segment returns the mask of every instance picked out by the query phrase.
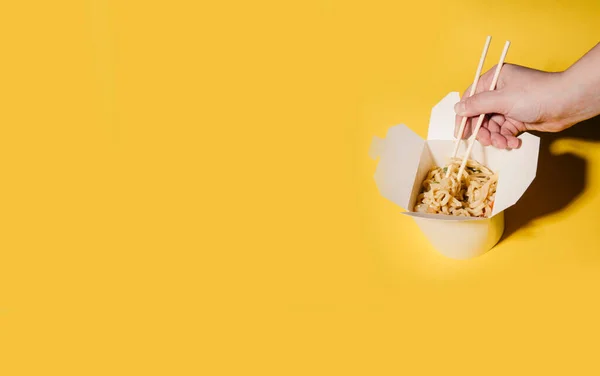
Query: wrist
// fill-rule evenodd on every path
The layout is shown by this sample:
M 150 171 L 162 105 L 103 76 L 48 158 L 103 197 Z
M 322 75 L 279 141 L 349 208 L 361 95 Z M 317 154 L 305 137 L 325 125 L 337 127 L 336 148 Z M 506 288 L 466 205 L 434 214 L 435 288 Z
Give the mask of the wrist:
M 591 118 L 600 114 L 600 69 L 598 69 L 596 64 L 585 64 L 587 61 L 580 61 L 569 68 L 565 71 L 556 74 L 556 95 L 558 99 L 556 108 L 558 117 L 557 120 L 566 128 L 577 123 Z
M 569 75 L 566 70 L 561 72 L 546 72 L 547 78 L 539 83 L 537 94 L 538 95 L 541 111 L 539 121 L 543 123 L 553 124 L 552 129 L 561 130 L 567 128 L 576 122 L 577 112 L 573 107 L 580 101 L 579 94 L 571 87 Z

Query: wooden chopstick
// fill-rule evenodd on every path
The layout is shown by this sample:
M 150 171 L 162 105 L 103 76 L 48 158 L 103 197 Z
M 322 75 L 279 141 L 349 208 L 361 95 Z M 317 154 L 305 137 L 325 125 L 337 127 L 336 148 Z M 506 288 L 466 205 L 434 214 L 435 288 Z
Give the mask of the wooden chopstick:
M 460 184 L 462 174 L 465 168 L 478 132 L 483 122 L 484 118 L 486 114 L 481 114 L 478 119 L 478 121 L 474 130 L 469 139 L 468 147 L 464 156 L 460 167 L 458 173 L 458 180 Z M 495 71 L 491 85 L 489 90 L 491 91 L 495 89 L 499 76 L 500 72 L 510 45 L 510 41 L 506 41 L 504 48 Z
M 488 36 L 485 43 L 479 62 L 471 88 L 469 95 L 469 97 L 475 94 L 478 83 L 485 60 L 489 47 L 491 40 L 491 36 Z M 468 117 L 463 117 L 461 121 L 460 127 L 458 133 L 458 137 L 455 143 L 455 147 L 451 158 L 455 158 L 457 154 L 459 146 L 462 140 L 462 136 Z M 448 169 L 446 175 L 448 177 L 450 173 L 450 169 Z

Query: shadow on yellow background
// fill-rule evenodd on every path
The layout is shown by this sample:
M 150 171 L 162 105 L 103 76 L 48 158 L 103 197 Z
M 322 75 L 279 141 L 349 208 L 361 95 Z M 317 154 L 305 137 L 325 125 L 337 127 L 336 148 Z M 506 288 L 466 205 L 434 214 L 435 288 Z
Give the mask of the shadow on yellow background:
M 537 219 L 551 215 L 558 215 L 577 200 L 584 199 L 583 195 L 595 190 L 590 185 L 595 184 L 589 175 L 596 173 L 595 157 L 600 151 L 600 116 L 580 123 L 562 132 L 554 134 L 535 134 L 541 137 L 538 168 L 536 178 L 518 203 L 506 211 L 506 226 L 503 238 L 507 238 Z

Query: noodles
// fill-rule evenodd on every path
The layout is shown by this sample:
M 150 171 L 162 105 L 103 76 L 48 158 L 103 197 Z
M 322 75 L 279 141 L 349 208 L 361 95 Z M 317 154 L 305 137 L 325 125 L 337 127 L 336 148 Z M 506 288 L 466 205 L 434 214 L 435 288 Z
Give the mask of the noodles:
M 444 168 L 436 167 L 431 170 L 423 182 L 414 211 L 425 213 L 472 217 L 489 217 L 492 213 L 497 184 L 497 175 L 486 167 L 473 160 L 468 160 L 465 170 L 461 178 L 463 184 L 460 184 L 457 176 L 461 161 L 455 157 L 448 166 Z M 447 169 L 450 169 L 450 176 L 445 177 Z

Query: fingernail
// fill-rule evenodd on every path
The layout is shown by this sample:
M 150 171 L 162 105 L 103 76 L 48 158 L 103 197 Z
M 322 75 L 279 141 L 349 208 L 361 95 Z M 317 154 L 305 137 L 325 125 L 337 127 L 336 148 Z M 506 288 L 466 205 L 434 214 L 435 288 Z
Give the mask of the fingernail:
M 466 107 L 464 102 L 460 101 L 461 102 L 456 103 L 454 107 L 455 113 L 460 116 L 464 116 L 465 114 Z

